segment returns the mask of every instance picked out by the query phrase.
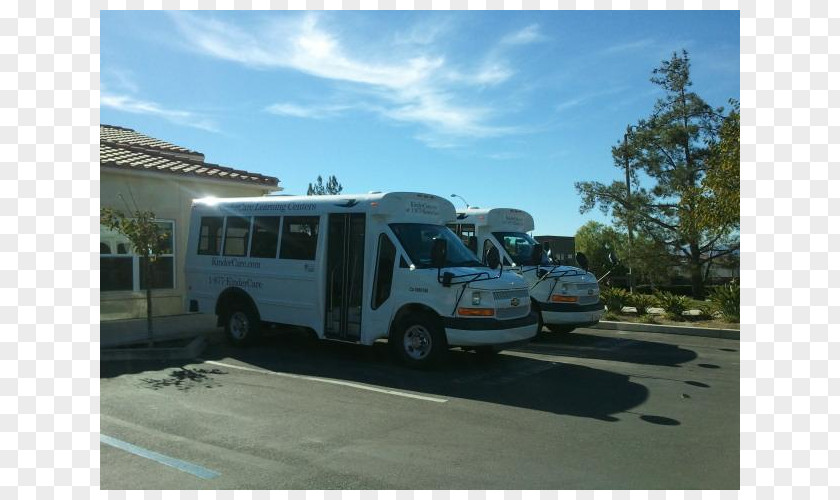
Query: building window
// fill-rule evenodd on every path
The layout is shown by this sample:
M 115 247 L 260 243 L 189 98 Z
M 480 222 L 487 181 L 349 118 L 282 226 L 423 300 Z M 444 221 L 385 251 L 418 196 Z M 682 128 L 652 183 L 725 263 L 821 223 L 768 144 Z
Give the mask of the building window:
M 174 221 L 156 221 L 160 231 L 167 234 L 162 254 L 151 265 L 150 281 L 146 278 L 145 258 L 135 253 L 128 239 L 124 236 L 100 225 L 100 291 L 136 291 L 145 290 L 147 281 L 149 281 L 152 289 L 171 289 L 175 287 L 174 248 Z
M 292 217 L 286 216 L 283 221 L 283 229 L 280 247 L 280 259 L 314 260 L 316 255 L 319 217 L 315 216 L 298 216 Z

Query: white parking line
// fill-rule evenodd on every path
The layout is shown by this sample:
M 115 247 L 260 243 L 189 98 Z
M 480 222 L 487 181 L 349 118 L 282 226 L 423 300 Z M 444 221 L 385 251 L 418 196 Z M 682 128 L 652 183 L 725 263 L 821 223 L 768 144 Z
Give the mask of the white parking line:
M 106 435 L 100 434 L 100 442 L 128 452 L 154 461 L 167 466 L 175 468 L 203 479 L 211 479 L 219 476 L 220 473 L 189 462 L 173 458 L 132 444 Z
M 333 379 L 271 371 L 212 361 L 203 361 L 203 363 L 269 375 L 319 382 L 348 387 L 396 396 L 438 403 L 445 403 L 449 400 L 445 399 L 420 395 L 376 387 L 372 386 Z

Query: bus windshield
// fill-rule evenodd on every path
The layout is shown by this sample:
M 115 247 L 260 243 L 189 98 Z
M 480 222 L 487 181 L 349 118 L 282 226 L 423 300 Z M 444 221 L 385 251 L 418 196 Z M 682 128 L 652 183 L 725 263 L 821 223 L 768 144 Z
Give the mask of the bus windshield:
M 533 247 L 540 245 L 533 238 L 526 233 L 512 232 L 493 232 L 492 234 L 503 247 L 510 257 L 512 258 L 515 265 L 527 265 L 525 266 L 537 265 L 533 260 Z M 540 264 L 545 265 L 549 264 L 548 256 L 542 253 Z
M 388 225 L 397 237 L 414 265 L 418 268 L 427 268 L 432 267 L 431 251 L 434 239 L 439 238 L 447 241 L 447 256 L 445 267 L 486 267 L 477 260 L 475 256 L 449 228 L 441 225 L 410 223 L 396 223 Z

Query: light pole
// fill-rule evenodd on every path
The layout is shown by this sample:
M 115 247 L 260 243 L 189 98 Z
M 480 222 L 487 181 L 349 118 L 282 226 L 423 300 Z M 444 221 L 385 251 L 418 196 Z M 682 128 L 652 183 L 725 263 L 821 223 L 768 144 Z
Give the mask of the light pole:
M 628 285 L 631 293 L 634 293 L 634 287 L 632 269 L 632 258 L 633 234 L 631 216 L 631 189 L 630 166 L 630 157 L 628 145 L 628 137 L 632 132 L 633 126 L 629 124 L 624 135 L 624 153 L 626 181 L 626 204 L 627 218 L 628 240 L 627 262 L 628 270 Z
M 462 197 L 456 194 L 451 194 L 450 197 L 456 197 L 458 198 L 465 203 L 466 207 L 466 208 L 470 208 L 470 206 L 468 202 Z

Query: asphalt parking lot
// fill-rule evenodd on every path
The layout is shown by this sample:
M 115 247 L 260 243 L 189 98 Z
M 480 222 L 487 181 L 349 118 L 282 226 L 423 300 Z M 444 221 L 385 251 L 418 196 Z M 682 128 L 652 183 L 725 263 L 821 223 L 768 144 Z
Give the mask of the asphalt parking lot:
M 298 334 L 272 336 L 253 348 L 237 349 L 221 344 L 211 345 L 200 360 L 189 363 L 109 362 L 101 364 L 101 488 L 115 489 L 739 489 L 739 341 L 662 334 L 584 329 L 569 335 L 544 334 L 527 346 L 503 352 L 491 359 L 453 349 L 445 365 L 431 371 L 414 371 L 391 363 L 385 344 L 368 347 L 310 340 Z

